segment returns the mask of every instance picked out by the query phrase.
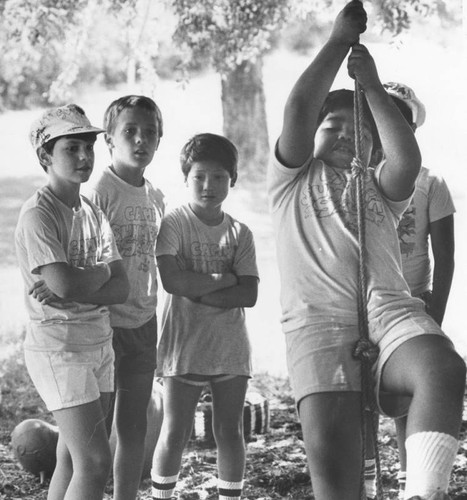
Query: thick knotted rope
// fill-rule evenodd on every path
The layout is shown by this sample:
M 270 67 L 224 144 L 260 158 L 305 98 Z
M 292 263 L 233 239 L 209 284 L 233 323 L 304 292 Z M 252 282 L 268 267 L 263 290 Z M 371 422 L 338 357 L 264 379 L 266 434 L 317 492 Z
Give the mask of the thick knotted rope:
M 362 451 L 361 484 L 360 491 L 362 500 L 366 500 L 364 471 L 367 436 L 366 427 L 366 418 L 367 412 L 371 412 L 372 432 L 375 448 L 375 455 L 377 490 L 377 500 L 382 499 L 381 471 L 377 441 L 377 422 L 376 403 L 371 368 L 378 355 L 378 348 L 371 341 L 369 337 L 367 301 L 367 271 L 366 266 L 367 258 L 365 222 L 365 186 L 366 168 L 361 161 L 363 145 L 363 115 L 362 92 L 358 82 L 355 78 L 354 105 L 355 157 L 352 162 L 352 176 L 355 182 L 356 196 L 359 256 L 357 302 L 360 337 L 355 347 L 353 355 L 361 361 L 361 384 L 362 388 L 361 409 L 362 443 Z

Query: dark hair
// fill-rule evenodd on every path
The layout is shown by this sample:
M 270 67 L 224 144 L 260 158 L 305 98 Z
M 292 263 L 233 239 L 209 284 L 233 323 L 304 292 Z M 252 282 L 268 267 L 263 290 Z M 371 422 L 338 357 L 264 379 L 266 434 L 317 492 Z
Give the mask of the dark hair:
M 390 96 L 396 105 L 403 116 L 410 125 L 413 126 L 415 125 L 413 121 L 413 115 L 412 111 L 408 105 L 401 99 L 391 94 L 390 95 Z
M 336 110 L 344 108 L 353 109 L 354 105 L 354 91 L 347 89 L 340 89 L 330 92 L 327 96 L 318 116 L 318 121 L 317 125 L 320 125 L 327 115 Z M 366 96 L 362 95 L 363 117 L 369 123 L 373 140 L 373 151 L 380 148 L 381 144 L 377 128 L 365 97 Z
M 191 169 L 193 163 L 202 161 L 211 160 L 218 161 L 229 174 L 232 180 L 235 181 L 237 177 L 238 151 L 234 144 L 230 140 L 223 136 L 210 133 L 202 133 L 194 136 L 185 144 L 181 151 L 180 157 L 181 169 L 186 179 Z
M 71 139 L 74 138 L 78 138 L 82 140 L 96 141 L 97 137 L 97 133 L 91 132 L 75 134 L 68 134 L 61 136 L 56 137 L 44 143 L 41 147 L 45 150 L 47 154 L 52 155 L 55 145 L 59 139 L 63 138 L 67 138 Z M 39 162 L 41 165 L 45 172 L 47 172 L 47 166 L 43 164 L 38 154 Z
M 140 108 L 147 111 L 152 112 L 156 115 L 156 119 L 158 126 L 159 139 L 163 134 L 163 123 L 161 111 L 155 102 L 149 97 L 138 95 L 128 95 L 115 100 L 109 105 L 104 114 L 104 121 L 103 126 L 107 133 L 112 134 L 115 129 L 118 117 L 123 110 L 131 108 Z

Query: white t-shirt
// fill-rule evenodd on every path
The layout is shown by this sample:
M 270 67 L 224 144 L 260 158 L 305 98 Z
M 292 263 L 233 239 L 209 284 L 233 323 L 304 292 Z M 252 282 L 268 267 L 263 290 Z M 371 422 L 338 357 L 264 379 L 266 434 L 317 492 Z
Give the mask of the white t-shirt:
M 435 175 L 423 166 L 416 181 L 414 194 L 411 204 L 403 215 L 398 227 L 398 232 L 402 259 L 403 273 L 413 295 L 418 295 L 432 289 L 432 269 L 430 260 L 429 235 L 430 224 L 455 213 L 455 207 L 449 190 L 443 178 Z
M 154 189 L 150 182 L 146 179 L 141 187 L 132 186 L 118 177 L 110 168 L 106 168 L 103 172 L 87 189 L 90 198 L 106 215 L 111 225 L 121 257 L 130 282 L 130 290 L 128 298 L 125 303 L 113 305 L 109 307 L 111 314 L 111 323 L 113 327 L 128 328 L 136 328 L 148 322 L 155 315 L 157 303 L 157 285 L 156 242 L 165 208 L 164 196 L 159 189 Z
M 351 179 L 351 171 L 329 167 L 320 160 L 313 160 L 296 169 L 287 168 L 274 157 L 268 171 L 268 191 L 275 233 L 278 263 L 281 280 L 282 323 L 284 332 L 290 331 L 323 321 L 335 321 L 358 325 L 357 297 L 358 293 L 358 260 L 357 213 L 355 186 Z M 374 171 L 368 170 L 365 180 L 365 198 L 367 265 L 368 319 L 377 317 L 389 308 L 397 308 L 413 300 L 401 271 L 400 254 L 396 229 L 400 217 L 411 201 L 394 202 L 384 198 L 377 186 Z
M 157 375 L 162 376 L 170 376 L 186 374 L 216 375 L 223 374 L 249 375 L 251 371 L 250 347 L 243 308 L 220 308 L 193 302 L 187 298 L 169 294 L 165 304 L 162 321 L 161 338 L 158 350 L 158 362 Z M 157 244 L 157 255 L 182 255 L 189 269 L 201 273 L 223 273 L 232 272 L 239 276 L 258 276 L 252 232 L 246 226 L 226 214 L 222 223 L 216 226 L 209 226 L 201 222 L 188 206 L 182 206 L 173 210 L 164 218 Z
M 25 300 L 30 322 L 24 345 L 26 349 L 45 351 L 80 351 L 91 350 L 110 341 L 112 333 L 110 325 L 108 308 L 105 306 L 71 301 L 58 307 L 43 305 L 27 293 L 35 281 L 41 280 L 40 267 L 52 263 L 64 262 L 76 267 L 86 267 L 96 265 L 99 261 L 108 263 L 120 259 L 111 228 L 104 214 L 86 198 L 81 196 L 81 207 L 77 210 L 72 209 L 59 200 L 47 186 L 36 192 L 22 207 L 15 233 L 16 252 L 25 286 Z

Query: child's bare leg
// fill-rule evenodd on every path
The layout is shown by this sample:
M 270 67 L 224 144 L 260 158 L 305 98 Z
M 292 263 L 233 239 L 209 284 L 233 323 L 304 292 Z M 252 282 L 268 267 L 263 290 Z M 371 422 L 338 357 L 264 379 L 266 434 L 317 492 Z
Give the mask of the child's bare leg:
M 299 402 L 299 413 L 310 471 L 314 495 L 317 500 L 356 500 L 360 499 L 361 449 L 361 415 L 360 400 L 361 396 L 359 392 L 328 392 L 309 395 Z
M 377 436 L 379 425 L 379 414 L 375 414 L 370 411 L 365 411 L 366 440 L 365 441 L 365 485 L 366 495 L 368 499 L 372 499 L 376 497 L 377 492 L 376 471 L 376 456 Z
M 63 500 L 71 479 L 73 472 L 71 457 L 60 432 L 58 438 L 56 454 L 57 458 L 56 466 L 50 482 L 47 499 L 50 500 Z
M 167 376 L 164 380 L 164 419 L 153 457 L 151 476 L 153 483 L 152 498 L 171 498 L 162 495 L 167 492 L 167 485 L 171 484 L 174 489 L 179 473 L 184 449 L 191 435 L 196 408 L 203 386 L 195 386 L 183 383 Z M 165 491 L 160 486 L 164 485 Z
M 396 436 L 398 445 L 400 468 L 398 475 L 399 491 L 399 498 L 402 499 L 404 498 L 407 465 L 406 462 L 406 452 L 405 445 L 406 435 L 407 417 L 403 417 L 395 419 Z
M 73 465 L 73 473 L 64 498 L 66 500 L 102 500 L 105 486 L 110 471 L 111 463 L 110 449 L 106 430 L 104 413 L 108 405 L 109 395 L 105 394 L 98 400 L 74 407 L 58 410 L 53 413 L 61 435 L 69 451 Z
M 407 474 L 406 497 L 417 495 L 425 497 L 438 490 L 446 491 L 452 465 L 457 451 L 457 441 L 462 415 L 462 407 L 465 382 L 465 364 L 461 357 L 456 353 L 448 339 L 435 335 L 423 335 L 409 340 L 403 344 L 391 355 L 384 368 L 382 376 L 382 388 L 390 392 L 413 395 L 407 419 Z
M 213 404 L 213 430 L 218 452 L 218 468 L 219 490 L 231 491 L 224 496 L 235 498 L 240 497 L 232 491 L 241 491 L 245 465 L 245 446 L 243 428 L 243 413 L 245 397 L 249 378 L 240 376 L 226 381 L 212 384 Z
M 114 462 L 114 500 L 135 500 L 141 478 L 144 455 L 144 445 L 147 427 L 147 408 L 151 394 L 154 376 L 154 371 L 147 373 L 138 373 L 118 374 L 116 398 L 114 414 L 117 434 L 116 447 Z

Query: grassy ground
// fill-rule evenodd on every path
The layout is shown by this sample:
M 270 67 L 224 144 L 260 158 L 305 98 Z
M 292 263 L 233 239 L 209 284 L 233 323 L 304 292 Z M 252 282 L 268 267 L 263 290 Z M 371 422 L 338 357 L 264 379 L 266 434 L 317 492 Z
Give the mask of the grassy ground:
M 288 384 L 284 378 L 286 373 L 283 340 L 279 325 L 278 275 L 275 259 L 271 224 L 267 213 L 263 186 L 258 186 L 253 192 L 233 190 L 227 209 L 250 226 L 255 236 L 261 280 L 258 305 L 248 315 L 257 375 L 255 382 L 271 403 L 271 431 L 248 443 L 248 470 L 246 477 L 245 498 L 263 500 L 282 498 L 300 500 L 312 499 L 300 432 Z M 46 499 L 46 489 L 35 477 L 25 473 L 14 460 L 9 449 L 10 434 L 15 425 L 27 418 L 51 419 L 32 387 L 21 360 L 20 343 L 25 321 L 21 282 L 14 255 L 13 234 L 20 206 L 45 179 L 27 141 L 27 130 L 37 110 L 0 114 L 0 144 L 3 166 L 0 176 L 0 226 L 3 230 L 0 246 L 0 383 L 2 400 L 0 404 L 0 499 Z M 460 83 L 462 70 L 456 51 L 430 45 L 428 40 L 419 40 L 408 47 L 379 45 L 370 48 L 376 57 L 382 81 L 401 81 L 412 85 L 427 107 L 427 122 L 417 133 L 424 156 L 424 164 L 441 172 L 451 187 L 457 208 L 456 223 L 457 266 L 444 327 L 462 353 L 467 355 L 464 321 L 467 241 L 467 206 L 465 200 L 465 147 L 465 114 L 453 111 L 463 106 L 465 89 Z M 164 190 L 173 205 L 183 199 L 184 191 L 177 161 L 179 149 L 189 136 L 201 131 L 222 132 L 220 101 L 220 84 L 216 75 L 208 74 L 192 81 L 185 90 L 171 82 L 161 82 L 156 98 L 162 109 L 165 121 L 165 134 L 154 163 L 147 170 L 149 179 Z M 271 145 L 280 133 L 283 105 L 294 80 L 309 61 L 309 57 L 295 57 L 279 53 L 266 60 L 264 74 Z M 215 455 L 213 449 L 200 442 L 192 444 L 185 457 L 180 484 L 180 498 L 186 500 L 214 498 Z M 381 428 L 382 476 L 387 498 L 395 498 L 397 459 L 392 422 L 383 420 Z M 84 106 L 93 122 L 100 123 L 105 106 L 114 98 L 139 89 L 120 89 L 113 91 L 98 91 L 79 96 L 78 102 Z M 452 498 L 467 500 L 467 444 L 464 438 L 457 458 L 451 490 Z M 97 148 L 96 169 L 103 168 L 109 159 L 101 143 Z M 340 75 L 336 87 L 348 87 L 352 84 L 345 75 Z M 139 499 L 149 499 L 149 484 L 144 481 Z M 112 494 L 110 482 L 107 499 Z
M 263 435 L 252 435 L 247 444 L 247 472 L 243 498 L 251 500 L 308 500 L 313 498 L 302 441 L 301 429 L 297 419 L 290 387 L 286 379 L 262 373 L 257 375 L 253 383 L 254 388 L 268 399 L 270 407 L 270 431 Z M 45 409 L 32 386 L 21 359 L 20 345 L 11 343 L 8 356 L 4 357 L 1 367 L 2 399 L 0 407 L 0 500 L 20 499 L 29 500 L 45 500 L 47 495 L 47 482 L 41 484 L 38 477 L 24 471 L 15 459 L 10 448 L 10 435 L 15 426 L 26 418 L 38 418 L 53 423 L 52 417 Z M 216 454 L 210 443 L 198 440 L 191 442 L 184 456 L 180 479 L 177 489 L 181 500 L 217 499 L 215 478 L 216 474 Z M 392 420 L 380 419 L 380 437 L 381 477 L 386 499 L 396 499 L 396 476 L 398 469 L 397 451 Z M 463 435 L 451 482 L 450 495 L 453 500 L 467 500 L 467 441 Z M 144 479 L 140 486 L 139 500 L 150 500 L 150 479 Z M 106 499 L 112 498 L 112 482 L 110 479 L 106 492 Z

